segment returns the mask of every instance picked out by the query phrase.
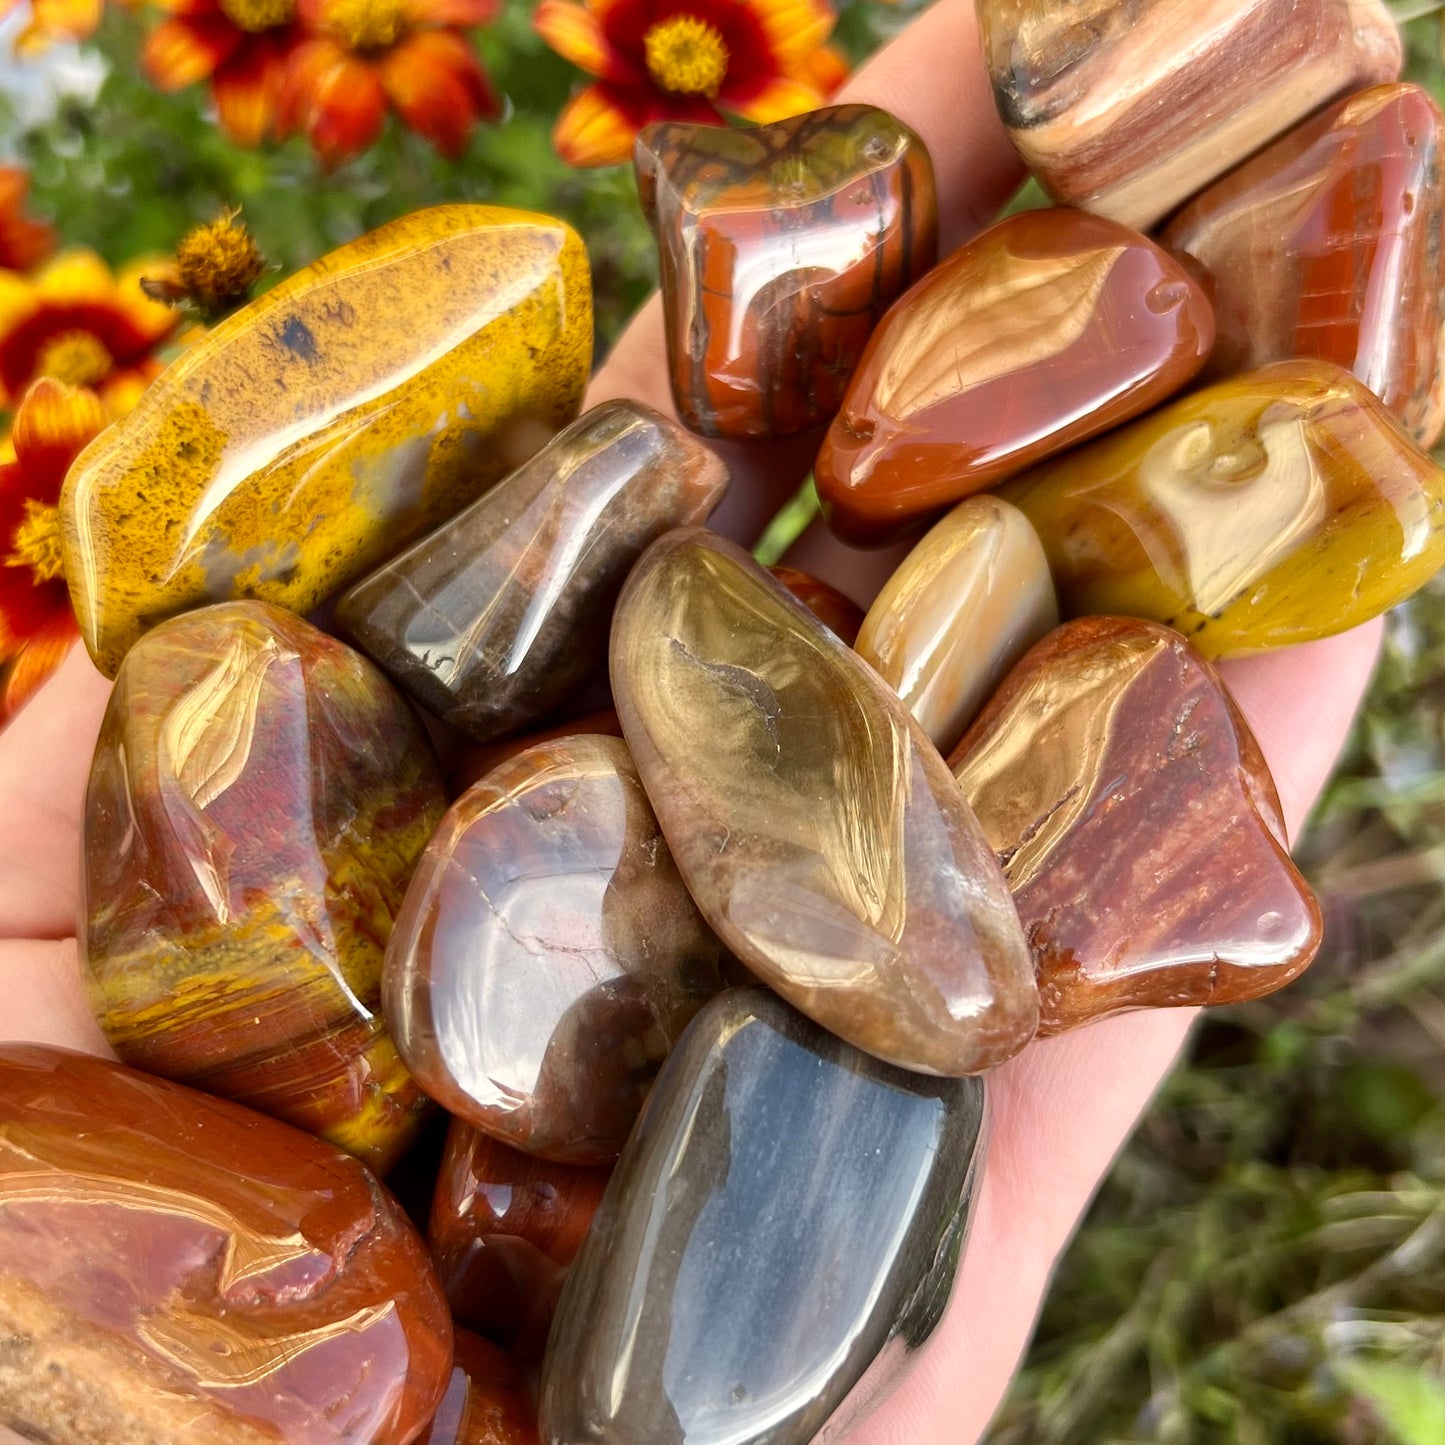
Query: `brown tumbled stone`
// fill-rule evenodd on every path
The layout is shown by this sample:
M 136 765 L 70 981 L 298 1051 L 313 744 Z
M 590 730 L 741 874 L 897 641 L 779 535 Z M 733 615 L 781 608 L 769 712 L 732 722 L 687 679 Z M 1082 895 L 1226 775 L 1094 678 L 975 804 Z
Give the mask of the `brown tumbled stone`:
M 1064 624 L 1027 652 L 962 740 L 950 763 L 1004 868 L 1034 957 L 1040 991 L 1041 1033 L 1056 1033 L 1126 1009 L 1233 1002 L 1261 996 L 1285 985 L 1308 965 L 1320 944 L 1321 918 L 1315 899 L 1289 857 L 1277 794 L 1258 745 L 1214 669 L 1178 634 L 1158 624 L 1124 618 L 1087 618 Z

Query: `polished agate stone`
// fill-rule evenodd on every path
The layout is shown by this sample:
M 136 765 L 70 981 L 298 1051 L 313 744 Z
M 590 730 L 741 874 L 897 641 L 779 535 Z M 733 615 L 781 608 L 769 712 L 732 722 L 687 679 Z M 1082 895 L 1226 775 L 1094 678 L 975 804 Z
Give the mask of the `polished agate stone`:
M 1255 653 L 1345 631 L 1402 601 L 1430 579 L 1445 561 L 1445 471 L 1412 443 L 1371 393 L 1338 366 L 1316 360 L 1266 366 L 1197 392 L 1057 462 L 1046 464 L 1009 484 L 1002 494 L 1027 514 L 1045 546 L 1064 615 L 1129 615 L 1160 621 L 1180 631 L 1208 658 Z
M 863 623 L 854 648 L 895 691 L 941 752 L 947 752 L 1014 662 L 1059 621 L 1057 605 L 1044 551 L 1028 520 L 1018 510 L 994 496 L 977 496 L 960 503 L 921 540 L 883 587 Z
M 303 614 L 469 502 L 526 458 L 576 414 L 590 372 L 593 326 L 588 262 L 581 240 L 565 222 L 493 206 L 449 205 L 409 214 L 305 267 L 208 333 L 147 390 L 135 409 L 87 448 L 71 470 L 61 498 L 65 572 L 83 638 L 99 668 L 113 676 L 125 652 L 146 628 L 182 611 L 231 598 L 260 598 Z
M 637 140 L 635 156 L 640 199 L 658 240 L 670 377 L 680 418 L 707 436 L 766 439 L 788 436 L 827 421 L 835 411 L 870 332 L 891 302 L 932 265 L 936 255 L 937 216 L 932 166 L 922 141 L 898 119 L 870 106 L 843 104 L 748 129 L 721 128 L 709 122 L 668 121 L 646 127 Z
M 1440 174 L 1440 148 L 1445 116 L 1429 94 L 1415 85 L 1391 84 L 1358 93 L 1301 126 L 1200 195 L 1173 220 L 1160 239 L 1206 276 L 1216 312 L 1219 335 L 1209 368 L 1219 376 L 1293 357 L 1318 357 L 1348 368 L 1388 406 L 1422 446 L 1432 446 L 1445 422 L 1445 373 L 1440 360 L 1445 326 L 1445 254 L 1440 243 L 1445 206 Z
M 605 659 L 612 607 L 630 568 L 652 540 L 677 526 L 704 522 L 727 488 L 728 472 L 715 453 L 658 413 L 632 401 L 612 401 L 593 409 L 561 433 L 518 471 L 438 530 L 367 577 L 343 597 L 336 612 L 340 628 L 407 691 L 444 721 L 482 741 L 513 730 L 563 704 Z
M 582 734 L 621 737 L 621 725 L 614 710 L 608 707 L 591 711 L 518 734 L 511 735 L 480 744 L 465 745 L 460 751 L 451 774 L 453 792 L 459 795 L 502 763 L 538 744 Z
M 424 1248 L 397 1206 L 354 1158 L 272 1120 L 107 1061 L 51 1048 L 5 1043 L 0 1051 L 0 1422 L 29 1439 L 93 1445 L 194 1441 L 212 1445 L 407 1445 L 441 1402 L 452 1360 L 452 1324 Z
M 853 646 L 864 619 L 863 609 L 830 584 L 799 570 L 783 566 L 773 566 L 769 570 L 785 587 L 847 645 Z
M 517 1365 L 495 1344 L 461 1329 L 455 1336 L 455 1361 L 448 1389 L 432 1423 L 417 1439 L 416 1445 L 539 1445 L 535 1408 L 527 1382 Z
M 1023 160 L 1057 200 L 1147 229 L 1192 194 L 1334 97 L 1360 88 L 1397 78 L 1403 57 L 1399 35 L 1383 0 L 1080 0 L 977 0 L 987 61 L 1000 114 Z
M 615 1160 L 666 1054 L 700 1006 L 724 985 L 718 968 L 723 948 L 702 919 L 672 859 L 624 741 L 606 736 L 573 736 L 534 746 L 501 765 L 456 802 L 426 847 L 387 948 L 383 1008 L 403 1057 L 425 1090 L 453 1113 L 516 1148 L 562 1162 L 595 1164 Z
M 1041 1033 L 1056 1033 L 1130 1008 L 1225 1003 L 1260 997 L 1285 985 L 1307 966 L 1320 946 L 1322 917 L 1310 889 L 1290 860 L 1278 797 L 1257 742 L 1214 669 L 1179 634 L 1164 626 L 1134 619 L 1099 617 L 1068 622 L 1032 649 L 1007 677 L 950 760 L 1005 871 L 1033 954 L 1039 984 Z
M 582 1243 L 611 1173 L 609 1168 L 558 1164 L 512 1150 L 463 1121 L 452 1120 L 431 1208 L 428 1238 L 444 1289 L 456 1317 L 494 1340 L 525 1355 L 541 1354 L 565 1277 Z
M 1109 220 L 1065 209 L 1022 212 L 997 223 L 940 264 L 894 307 L 875 332 L 816 460 L 815 477 L 824 511 L 835 531 L 858 543 L 882 541 L 1039 459 L 1100 433 L 1151 407 L 1186 383 L 1204 364 L 1214 335 L 1211 310 L 1198 283 L 1153 242 Z
M 802 1018 L 765 990 L 749 989 L 720 994 L 697 1018 L 668 1063 L 603 1199 L 563 1294 L 550 1341 L 542 1385 L 542 1434 L 549 1445 L 807 1445 L 869 1368 L 898 1369 L 930 1333 L 943 1309 L 967 1228 L 973 1183 L 984 1154 L 984 1086 L 976 1079 L 930 1079 L 875 1062 Z
M 628 744 L 682 876 L 705 917 L 740 961 L 819 1024 L 867 1052 L 907 1068 L 948 1075 L 983 1071 L 1019 1050 L 1035 1031 L 1037 1004 L 1026 945 L 997 862 L 945 764 L 897 698 L 873 671 L 735 544 L 702 531 L 684 531 L 655 543 L 636 568 L 618 605 L 611 644 L 614 698 Z
M 369 661 L 291 614 L 263 603 L 235 601 L 174 619 L 149 632 L 126 657 L 105 714 L 85 798 L 81 942 L 90 997 L 107 1038 L 128 1063 L 242 1102 L 310 1130 L 385 1170 L 410 1141 L 428 1102 L 403 1065 L 379 1012 L 383 950 L 413 867 L 445 811 L 445 794 L 426 736 L 405 702 Z

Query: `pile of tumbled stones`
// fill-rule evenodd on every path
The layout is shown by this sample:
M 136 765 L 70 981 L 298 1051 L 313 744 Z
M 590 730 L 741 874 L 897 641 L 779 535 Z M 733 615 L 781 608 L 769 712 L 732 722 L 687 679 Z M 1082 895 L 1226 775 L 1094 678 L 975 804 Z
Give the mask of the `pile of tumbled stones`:
M 1297 976 L 1320 944 L 1320 910 L 1290 859 L 1277 795 L 1258 746 L 1211 663 L 1344 631 L 1406 598 L 1445 562 L 1445 474 L 1427 453 L 1444 423 L 1441 110 L 1399 74 L 1400 42 L 1378 0 L 982 4 L 986 49 L 1009 134 L 1059 207 L 1010 215 L 937 264 L 933 169 L 918 136 L 879 109 L 847 104 L 753 130 L 654 125 L 637 144 L 638 186 L 659 241 L 675 421 L 625 399 L 578 414 L 592 359 L 590 275 L 578 236 L 553 218 L 466 204 L 406 216 L 300 272 L 207 336 L 77 460 L 64 490 L 65 570 L 87 648 L 115 683 L 86 795 L 81 956 L 94 1011 L 121 1064 L 35 1046 L 0 1046 L 0 1419 L 36 1439 L 98 1445 L 406 1444 L 805 1445 L 865 1379 L 925 1341 L 947 1301 L 986 1147 L 985 1075 L 1029 1043 L 1122 1010 L 1254 999 Z M 704 525 L 730 482 L 708 439 L 811 435 L 825 518 L 854 544 L 917 540 L 867 614 L 817 579 L 765 567 Z M 431 1215 L 425 1244 L 380 1176 Z

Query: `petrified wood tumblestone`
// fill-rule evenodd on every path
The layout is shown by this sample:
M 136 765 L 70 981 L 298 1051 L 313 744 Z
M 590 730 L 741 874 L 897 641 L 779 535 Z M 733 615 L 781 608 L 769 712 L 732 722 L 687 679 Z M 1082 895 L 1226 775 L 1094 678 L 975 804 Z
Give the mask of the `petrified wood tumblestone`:
M 984 1156 L 984 1086 L 980 1080 L 934 1080 L 874 1061 L 808 1022 L 764 989 L 721 994 L 699 1015 L 670 1059 L 610 1184 L 566 1286 L 549 1344 L 542 1389 L 542 1432 L 550 1445 L 807 1445 L 885 1349 L 896 1366 L 929 1336 L 942 1311 L 966 1232 L 974 1179 Z
M 1043 548 L 1027 519 L 1015 508 L 995 496 L 977 496 L 960 503 L 916 545 L 885 584 L 867 614 L 856 641 L 856 650 L 895 691 L 941 752 L 949 751 L 1010 666 L 1058 622 L 1058 610 Z
M 669 420 L 635 401 L 612 401 L 594 408 L 557 436 L 518 471 L 438 530 L 367 577 L 343 597 L 336 612 L 339 626 L 408 692 L 443 720 L 482 741 L 516 729 L 567 702 L 591 673 L 605 663 L 611 610 L 631 566 L 652 541 L 674 527 L 704 522 L 727 488 L 728 472 L 716 454 Z
M 678 414 L 688 426 L 708 436 L 769 439 L 804 431 L 831 418 L 871 330 L 892 301 L 927 270 L 935 258 L 937 221 L 932 165 L 921 140 L 893 116 L 868 105 L 834 106 L 746 130 L 672 120 L 650 126 L 639 135 L 635 154 L 639 194 L 658 240 L 669 365 Z
M 1192 194 L 1337 95 L 1397 78 L 1402 60 L 1401 38 L 1381 0 L 1071 0 L 977 0 L 987 60 L 1000 113 L 1021 156 L 1057 200 L 1147 229 Z
M 1411 84 L 1391 84 L 1358 93 L 1302 125 L 1200 195 L 1173 220 L 1160 239 L 1204 274 L 1215 307 L 1218 335 L 1209 370 L 1218 376 L 1293 357 L 1316 357 L 1348 368 L 1385 403 L 1423 447 L 1432 446 L 1445 422 L 1445 369 L 1441 360 L 1445 330 L 1445 192 L 1439 167 L 1445 116 L 1429 93 Z
M 572 736 L 536 745 L 503 763 L 456 802 L 425 849 L 388 946 L 384 985 L 385 1013 L 403 1056 L 426 1091 L 454 1113 L 514 1147 L 562 1162 L 596 1164 L 615 1159 L 666 1053 L 697 1009 L 721 987 L 722 946 L 704 922 L 677 871 L 624 741 L 612 736 Z
M 619 602 L 612 639 L 612 688 L 625 735 L 679 870 L 703 914 L 738 959 L 817 1022 L 875 1056 L 928 1073 L 961 1074 L 985 1070 L 1020 1049 L 1034 1032 L 1037 1004 L 1026 947 L 998 865 L 946 765 L 890 689 L 803 606 L 734 543 L 694 529 L 665 537 L 644 555 Z
M 1042 1033 L 1054 1033 L 1130 1008 L 1234 1002 L 1261 996 L 1285 985 L 1309 964 L 1320 943 L 1322 919 L 1312 893 L 1290 859 L 1277 795 L 1259 747 L 1214 669 L 1180 635 L 1158 624 L 1123 618 L 1085 618 L 1063 625 L 1034 647 L 1012 671 L 963 740 L 950 762 L 1000 860 L 1015 898 L 1037 969 Z
M 214 1445 L 405 1445 L 442 1401 L 452 1360 L 451 1320 L 423 1246 L 394 1202 L 355 1159 L 320 1141 L 250 1111 L 108 1062 L 56 1049 L 0 1044 L 0 1421 L 30 1439 L 81 1445 L 193 1441 Z
M 1088 446 L 1010 482 L 1001 494 L 1028 515 L 1046 549 L 1063 615 L 1129 615 L 1153 619 L 1178 629 L 1208 658 L 1246 655 L 1330 635 L 1362 623 L 1411 595 L 1445 565 L 1445 470 L 1414 445 L 1371 392 L 1339 367 L 1319 360 L 1276 363 L 1199 390 Z
M 1186 383 L 1205 362 L 1213 337 L 1213 317 L 1202 290 L 1177 261 L 1148 239 L 1111 220 L 1063 209 L 1024 212 L 995 224 L 941 263 L 892 307 L 873 335 L 814 466 L 819 496 L 833 530 L 856 542 L 882 541 L 1037 461 L 1145 411 Z
M 510 1149 L 466 1122 L 452 1120 L 429 1216 L 428 1241 L 455 1317 L 503 1345 L 528 1355 L 541 1354 L 565 1276 L 580 1248 L 608 1180 L 611 1169 L 558 1164 Z
M 410 1142 L 428 1102 L 400 1059 L 380 1013 L 383 949 L 416 860 L 445 812 L 445 793 L 427 738 L 406 702 L 364 657 L 288 613 L 264 603 L 234 601 L 176 618 L 146 634 L 126 656 L 102 725 L 85 801 L 82 949 L 91 1000 L 108 1040 L 128 1063 L 236 1099 L 321 1135 L 384 1170 Z

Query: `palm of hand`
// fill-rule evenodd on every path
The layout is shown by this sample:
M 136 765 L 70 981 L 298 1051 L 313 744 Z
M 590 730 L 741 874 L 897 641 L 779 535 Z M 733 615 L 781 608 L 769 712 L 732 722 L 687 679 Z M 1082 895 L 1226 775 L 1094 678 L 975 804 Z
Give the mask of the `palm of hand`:
M 1015 1367 L 1054 1261 L 1096 1185 L 1185 1038 L 1192 1013 L 1174 1010 L 1124 1016 L 1035 1045 L 992 1075 L 993 1141 L 958 1287 L 943 1323 L 905 1383 L 846 1435 L 858 1445 L 917 1445 L 973 1441 L 982 1432 Z M 0 739 L 0 985 L 8 1004 L 0 1035 L 106 1053 L 84 995 L 75 944 L 83 793 L 109 687 L 79 651 Z M 997 121 L 985 81 L 972 7 L 968 0 L 943 0 L 850 82 L 841 98 L 881 104 L 922 134 L 936 162 L 944 249 L 950 249 L 986 222 L 1020 180 L 1018 162 Z M 1221 669 L 1271 765 L 1291 833 L 1296 833 L 1333 762 L 1374 661 L 1378 626 L 1289 651 L 1225 665 Z M 795 447 L 732 447 L 727 454 L 736 481 L 715 525 L 748 544 L 806 471 L 810 459 Z M 598 376 L 589 401 L 626 395 L 668 410 L 659 310 L 645 308 Z M 790 558 L 866 603 L 897 555 L 852 553 L 815 528 Z

